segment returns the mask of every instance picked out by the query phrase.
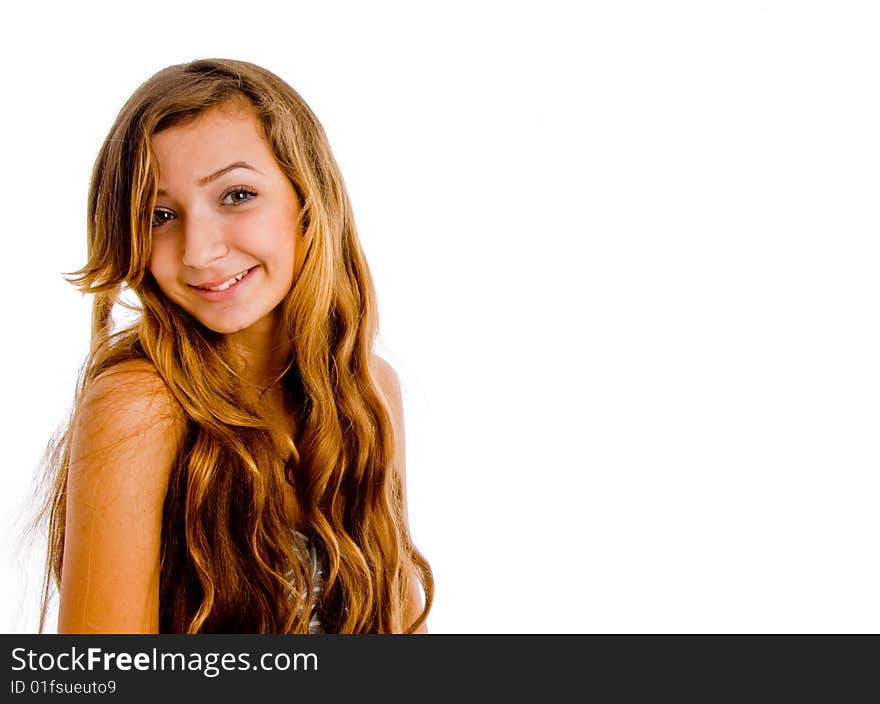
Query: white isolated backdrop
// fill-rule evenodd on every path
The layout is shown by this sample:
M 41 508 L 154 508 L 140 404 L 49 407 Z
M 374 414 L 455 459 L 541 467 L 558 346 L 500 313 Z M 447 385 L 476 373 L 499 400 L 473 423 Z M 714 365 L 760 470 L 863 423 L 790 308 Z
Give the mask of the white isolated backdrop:
M 91 164 L 116 112 L 138 84 L 164 65 L 212 55 L 264 64 L 297 88 L 322 121 L 348 186 L 381 305 L 380 352 L 398 369 L 404 393 L 411 528 L 436 573 L 436 602 L 428 625 L 434 633 L 712 632 L 875 632 L 880 629 L 877 507 L 880 405 L 878 310 L 878 244 L 880 15 L 871 2 L 470 2 L 424 3 L 258 2 L 170 3 L 162 0 L 143 7 L 116 3 L 16 3 L 4 11 L 0 42 L 4 71 L 0 138 L 6 250 L 3 439 L 0 631 L 35 631 L 41 545 L 24 552 L 20 532 L 41 450 L 69 407 L 76 373 L 88 345 L 88 305 L 59 275 L 83 264 L 85 196 Z

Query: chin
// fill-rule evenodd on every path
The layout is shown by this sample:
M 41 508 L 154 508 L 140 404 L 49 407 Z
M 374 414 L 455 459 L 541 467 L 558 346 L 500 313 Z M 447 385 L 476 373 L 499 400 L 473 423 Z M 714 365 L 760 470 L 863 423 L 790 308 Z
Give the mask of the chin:
M 254 323 L 250 322 L 231 323 L 212 321 L 199 321 L 206 327 L 217 334 L 228 335 L 238 333 L 248 329 Z
M 196 310 L 190 309 L 185 309 L 188 314 L 206 328 L 214 333 L 226 335 L 239 332 L 251 326 L 253 321 L 240 318 L 235 319 L 231 316 L 208 316 L 200 315 Z

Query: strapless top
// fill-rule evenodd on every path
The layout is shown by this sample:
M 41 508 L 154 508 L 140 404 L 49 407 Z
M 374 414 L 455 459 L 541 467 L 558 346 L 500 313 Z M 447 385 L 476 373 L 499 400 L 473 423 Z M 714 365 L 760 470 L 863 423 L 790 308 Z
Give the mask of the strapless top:
M 298 531 L 294 531 L 294 545 L 304 564 L 308 566 L 310 572 L 312 585 L 312 603 L 309 626 L 309 633 L 323 633 L 323 627 L 315 608 L 316 601 L 324 584 L 324 567 L 322 558 L 313 541 L 306 535 Z M 292 573 L 288 576 L 292 577 Z

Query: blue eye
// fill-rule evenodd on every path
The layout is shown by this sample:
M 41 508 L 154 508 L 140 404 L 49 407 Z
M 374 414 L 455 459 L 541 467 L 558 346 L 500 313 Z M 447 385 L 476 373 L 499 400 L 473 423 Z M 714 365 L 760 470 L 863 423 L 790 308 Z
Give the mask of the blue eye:
M 228 191 L 223 195 L 222 202 L 225 205 L 239 205 L 253 199 L 257 194 L 250 189 L 238 186 Z
M 168 210 L 162 209 L 154 209 L 151 224 L 153 228 L 157 228 L 174 219 L 175 217 L 174 213 Z

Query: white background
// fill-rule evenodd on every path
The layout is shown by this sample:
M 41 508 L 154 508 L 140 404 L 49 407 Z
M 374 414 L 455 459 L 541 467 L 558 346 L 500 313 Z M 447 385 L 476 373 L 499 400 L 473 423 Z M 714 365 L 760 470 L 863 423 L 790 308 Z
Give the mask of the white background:
M 262 64 L 295 86 L 320 117 L 346 179 L 381 305 L 381 351 L 397 369 L 404 387 L 412 532 L 434 568 L 437 586 L 432 632 L 875 632 L 880 630 L 878 548 L 880 380 L 878 318 L 878 188 L 880 184 L 880 18 L 873 2 L 499 2 L 421 3 L 259 2 L 35 3 L 6 6 L 0 31 L 3 275 L 3 378 L 0 631 L 34 631 L 41 551 L 24 552 L 19 532 L 41 450 L 67 410 L 88 340 L 88 304 L 59 276 L 84 264 L 84 203 L 92 161 L 116 113 L 139 82 L 168 64 L 209 56 L 239 58 Z

